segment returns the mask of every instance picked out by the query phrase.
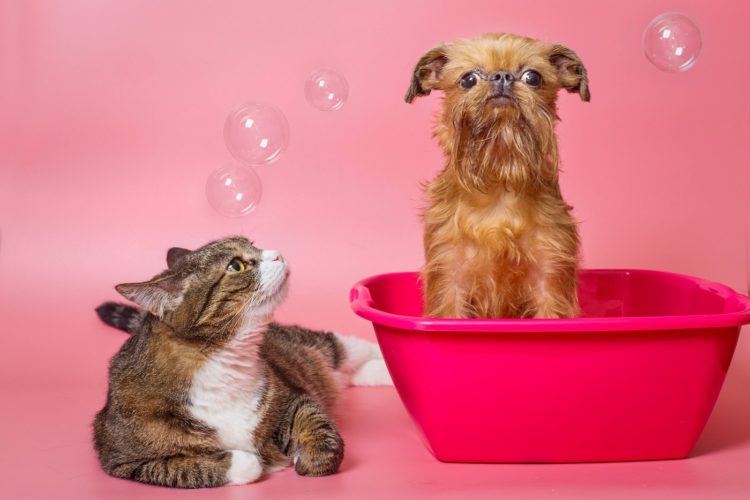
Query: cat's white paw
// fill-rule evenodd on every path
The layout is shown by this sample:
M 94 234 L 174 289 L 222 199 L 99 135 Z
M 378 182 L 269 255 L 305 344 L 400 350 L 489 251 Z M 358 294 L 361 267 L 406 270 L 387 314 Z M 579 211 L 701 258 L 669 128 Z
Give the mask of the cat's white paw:
M 383 359 L 374 359 L 366 362 L 355 371 L 351 380 L 352 385 L 357 386 L 392 386 L 393 383 Z
M 337 339 L 344 348 L 346 355 L 345 363 L 352 367 L 358 367 L 367 361 L 374 359 L 382 359 L 382 354 L 378 345 L 374 343 L 361 338 L 343 335 L 339 333 L 334 332 Z
M 229 485 L 238 485 L 250 483 L 256 481 L 262 475 L 263 469 L 262 465 L 258 457 L 255 453 L 239 450 L 232 450 L 231 464 L 227 474 L 227 480 Z

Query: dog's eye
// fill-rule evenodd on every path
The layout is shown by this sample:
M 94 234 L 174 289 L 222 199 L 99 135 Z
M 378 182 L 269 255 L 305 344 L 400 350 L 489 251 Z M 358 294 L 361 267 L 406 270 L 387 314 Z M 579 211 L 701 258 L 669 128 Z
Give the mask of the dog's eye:
M 475 73 L 471 72 L 464 75 L 460 80 L 460 84 L 463 89 L 468 89 L 476 85 L 477 81 L 477 77 Z
M 526 70 L 521 76 L 521 80 L 528 85 L 532 87 L 537 87 L 541 85 L 542 81 L 542 77 L 537 71 L 533 70 Z
M 240 259 L 238 258 L 234 258 L 228 265 L 226 269 L 227 272 L 241 272 L 245 270 L 245 266 L 244 262 Z

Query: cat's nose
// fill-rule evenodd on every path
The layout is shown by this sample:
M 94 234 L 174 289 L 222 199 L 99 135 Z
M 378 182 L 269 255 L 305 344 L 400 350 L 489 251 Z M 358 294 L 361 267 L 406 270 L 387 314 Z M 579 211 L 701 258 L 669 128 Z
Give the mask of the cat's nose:
M 265 261 L 283 261 L 283 259 L 279 251 L 273 250 L 264 250 L 261 255 L 261 259 Z

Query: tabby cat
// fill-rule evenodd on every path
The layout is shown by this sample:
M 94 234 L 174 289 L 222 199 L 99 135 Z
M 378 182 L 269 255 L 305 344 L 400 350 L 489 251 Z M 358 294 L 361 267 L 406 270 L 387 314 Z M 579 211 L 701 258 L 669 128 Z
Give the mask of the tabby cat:
M 274 308 L 284 299 L 289 268 L 278 252 L 258 249 L 244 237 L 231 237 L 208 244 L 194 251 L 172 247 L 167 254 L 168 269 L 146 282 L 117 285 L 116 290 L 141 308 L 107 302 L 96 309 L 102 321 L 132 334 L 110 362 L 108 400 L 94 420 L 94 444 L 103 469 L 110 475 L 162 486 L 192 488 L 251 483 L 265 474 L 293 464 L 298 475 L 319 476 L 336 473 L 343 458 L 344 444 L 330 415 L 341 389 L 350 382 L 356 385 L 378 385 L 390 383 L 378 346 L 364 340 L 270 322 Z

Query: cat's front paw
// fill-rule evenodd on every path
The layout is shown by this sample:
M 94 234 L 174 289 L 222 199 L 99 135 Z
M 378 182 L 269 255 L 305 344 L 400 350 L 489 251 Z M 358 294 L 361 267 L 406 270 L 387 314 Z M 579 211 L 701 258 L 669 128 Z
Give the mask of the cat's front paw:
M 321 476 L 330 475 L 338 472 L 339 467 L 343 459 L 344 449 L 344 444 L 338 433 L 334 431 L 335 435 L 330 435 L 323 441 L 314 446 L 301 450 L 299 454 L 294 457 L 293 461 L 297 474 L 305 476 Z
M 237 485 L 250 483 L 259 479 L 263 472 L 263 468 L 258 456 L 254 453 L 241 450 L 231 450 L 231 463 L 226 476 L 228 485 Z

